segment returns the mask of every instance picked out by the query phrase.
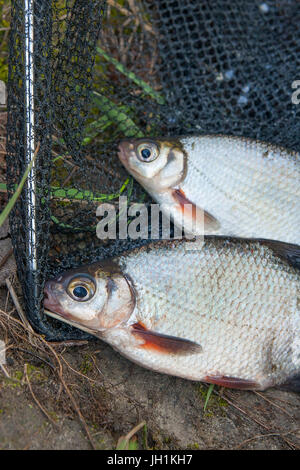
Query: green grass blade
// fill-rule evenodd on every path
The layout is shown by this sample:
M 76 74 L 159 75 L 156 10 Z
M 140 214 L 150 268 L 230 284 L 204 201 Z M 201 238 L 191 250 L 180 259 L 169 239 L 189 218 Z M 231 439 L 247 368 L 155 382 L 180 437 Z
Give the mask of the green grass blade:
M 39 148 L 39 144 L 38 144 L 33 157 L 31 161 L 28 165 L 20 182 L 15 192 L 3 210 L 0 215 L 0 227 L 2 226 L 16 202 L 21 193 L 29 173 L 31 170 L 38 152 Z
M 149 85 L 144 81 L 135 75 L 132 71 L 128 71 L 123 65 L 114 58 L 107 54 L 104 50 L 98 47 L 96 49 L 99 55 L 103 57 L 109 62 L 114 65 L 116 69 L 132 81 L 141 88 L 142 88 L 145 93 L 150 96 L 161 105 L 165 104 L 165 99 L 161 94 L 157 92 Z
M 69 188 L 65 189 L 58 187 L 51 186 L 51 197 L 59 199 L 80 200 L 88 200 L 96 202 L 101 202 L 118 198 L 124 191 L 131 180 L 129 176 L 120 188 L 119 192 L 110 194 L 101 194 L 95 195 L 92 191 L 88 190 L 79 191 L 78 189 L 74 188 Z M 7 192 L 7 185 L 4 183 L 0 183 L 0 192 Z
M 51 197 L 60 199 L 81 200 L 89 200 L 95 202 L 101 202 L 110 200 L 118 198 L 122 193 L 125 189 L 129 182 L 129 178 L 127 178 L 120 189 L 117 193 L 107 194 L 101 194 L 95 195 L 92 191 L 88 190 L 80 191 L 75 188 L 67 188 L 65 189 L 57 187 L 51 187 Z
M 208 389 L 205 402 L 203 410 L 205 411 L 209 400 L 214 388 L 214 384 L 210 384 L 209 388 Z
M 138 448 L 138 443 L 135 436 L 134 436 L 140 429 L 146 425 L 146 421 L 143 421 L 140 423 L 131 430 L 126 436 L 122 436 L 118 441 L 116 448 L 116 450 L 137 450 Z
M 148 432 L 147 425 L 146 422 L 143 428 L 143 449 L 145 450 L 149 450 L 148 447 Z
M 118 126 L 119 130 L 123 132 L 126 137 L 142 137 L 143 134 L 131 118 L 126 115 L 116 104 L 104 96 L 97 92 L 93 90 L 94 100 L 100 108 L 102 113 L 106 115 L 108 120 L 112 121 Z
M 127 192 L 128 204 L 129 204 L 132 193 L 133 185 L 133 179 L 134 178 L 130 177 L 125 180 L 125 181 L 119 191 L 119 193 L 117 193 L 110 195 L 102 195 L 105 196 L 102 200 L 110 200 L 114 198 L 119 197 L 126 188 L 127 186 Z M 88 231 L 92 232 L 96 230 L 97 224 L 93 226 L 79 227 L 73 226 L 59 221 L 56 217 L 52 215 L 51 218 L 52 221 L 61 228 L 74 231 Z M 100 198 L 93 198 L 92 201 L 97 201 L 101 199 Z M 119 213 L 116 217 L 116 221 L 117 220 L 120 214 Z M 73 189 L 72 189 L 74 191 L 78 191 Z M 59 190 L 62 191 L 66 191 L 64 190 Z M 86 194 L 86 192 L 83 193 Z M 62 192 L 61 195 L 62 197 Z M 129 220 L 128 223 L 130 222 Z

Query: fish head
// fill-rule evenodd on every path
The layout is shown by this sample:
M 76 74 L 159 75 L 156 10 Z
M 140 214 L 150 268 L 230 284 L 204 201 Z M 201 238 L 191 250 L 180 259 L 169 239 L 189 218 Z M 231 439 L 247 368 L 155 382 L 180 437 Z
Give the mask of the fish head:
M 126 323 L 130 317 L 135 307 L 135 295 L 134 290 L 127 276 L 120 271 L 119 267 L 112 262 L 100 262 L 96 263 L 76 269 L 69 270 L 46 282 L 44 290 L 44 306 L 52 316 L 91 333 L 95 335 L 100 335 L 103 331 Z
M 122 140 L 119 144 L 119 158 L 129 173 L 146 189 L 151 193 L 156 192 L 162 192 L 171 188 L 175 187 L 184 179 L 186 171 L 186 154 L 179 140 L 154 139 L 146 138 L 134 139 Z

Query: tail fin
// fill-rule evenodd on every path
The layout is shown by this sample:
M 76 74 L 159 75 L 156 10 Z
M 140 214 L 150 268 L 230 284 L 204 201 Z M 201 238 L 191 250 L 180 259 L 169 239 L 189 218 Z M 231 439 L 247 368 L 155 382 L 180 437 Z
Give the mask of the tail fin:
M 272 240 L 258 239 L 259 242 L 267 246 L 273 250 L 276 255 L 283 259 L 296 268 L 300 269 L 300 246 L 298 245 L 282 242 Z
M 278 387 L 280 390 L 284 390 L 291 391 L 296 393 L 300 393 L 300 373 L 294 376 L 293 376 L 289 379 L 283 384 Z

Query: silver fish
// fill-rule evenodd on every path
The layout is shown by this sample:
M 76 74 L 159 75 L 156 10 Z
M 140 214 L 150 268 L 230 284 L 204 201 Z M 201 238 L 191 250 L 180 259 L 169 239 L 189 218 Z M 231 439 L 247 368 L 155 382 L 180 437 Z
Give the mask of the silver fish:
M 49 314 L 101 338 L 129 359 L 149 369 L 197 381 L 202 381 L 240 389 L 262 389 L 287 382 L 289 378 L 298 377 L 300 370 L 300 273 L 286 261 L 286 253 L 299 255 L 299 247 L 270 241 L 243 241 L 213 237 L 207 237 L 200 251 L 188 250 L 184 240 L 157 242 L 124 254 L 111 260 L 98 262 L 68 271 L 46 283 L 44 305 Z
M 172 217 L 177 226 L 184 227 L 185 231 L 196 235 L 209 234 L 250 238 L 261 238 L 278 240 L 290 243 L 300 244 L 300 154 L 262 142 L 244 138 L 215 135 L 211 136 L 193 136 L 174 139 L 132 139 L 119 142 L 119 158 L 129 172 L 161 206 L 162 211 Z

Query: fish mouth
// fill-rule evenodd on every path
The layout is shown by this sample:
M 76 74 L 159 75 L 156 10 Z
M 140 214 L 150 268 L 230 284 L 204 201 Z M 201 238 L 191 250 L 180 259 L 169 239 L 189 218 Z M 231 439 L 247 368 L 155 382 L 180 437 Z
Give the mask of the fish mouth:
M 133 144 L 131 143 L 132 142 L 127 140 L 123 140 L 119 142 L 118 147 L 118 157 L 125 167 L 128 167 L 128 163 L 130 151 L 134 150 L 133 149 Z
M 44 288 L 44 308 L 62 317 L 67 317 L 66 313 L 63 310 L 60 304 L 57 300 L 55 295 L 53 291 L 53 287 L 54 283 L 51 281 L 47 281 Z
M 90 334 L 98 336 L 100 335 L 100 331 L 96 331 L 92 328 L 84 325 L 76 320 L 72 315 L 63 310 L 62 306 L 57 299 L 54 290 L 56 285 L 55 281 L 50 280 L 45 283 L 44 292 L 44 302 L 43 302 L 45 314 L 53 318 L 68 324 L 73 327 L 83 330 Z
M 131 164 L 130 161 L 130 157 L 134 157 L 134 141 L 128 140 L 124 140 L 119 142 L 118 147 L 118 155 L 119 159 L 127 171 L 138 181 L 140 181 L 140 176 L 139 174 Z
M 123 162 L 127 161 L 127 156 L 125 152 L 125 142 L 121 141 L 118 145 L 118 156 L 122 163 L 125 163 Z
M 90 334 L 98 336 L 100 335 L 100 331 L 96 331 L 92 328 L 83 325 L 79 323 L 79 322 L 72 318 L 72 315 L 67 314 L 62 308 L 60 304 L 56 299 L 55 295 L 53 292 L 53 286 L 55 283 L 51 281 L 47 281 L 44 288 L 44 310 L 47 315 L 53 318 L 68 324 L 73 327 L 83 330 Z

